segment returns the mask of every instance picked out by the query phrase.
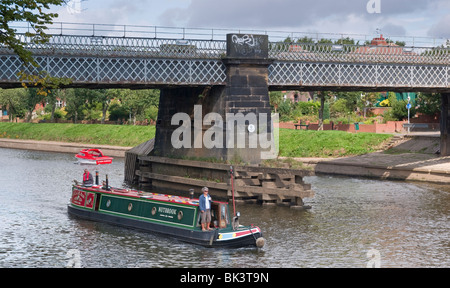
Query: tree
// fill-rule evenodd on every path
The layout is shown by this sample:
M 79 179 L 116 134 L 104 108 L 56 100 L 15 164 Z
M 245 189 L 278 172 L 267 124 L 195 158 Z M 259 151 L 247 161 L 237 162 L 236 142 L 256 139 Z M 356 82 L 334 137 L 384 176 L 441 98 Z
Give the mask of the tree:
M 102 114 L 101 123 L 104 124 L 106 119 L 107 112 L 109 108 L 112 99 L 116 98 L 116 97 L 120 96 L 120 90 L 114 89 L 95 89 L 85 92 L 87 93 L 87 97 L 91 103 L 100 103 L 102 108 Z
M 129 117 L 129 112 L 127 108 L 122 106 L 118 100 L 114 100 L 111 104 L 109 110 L 110 114 L 109 115 L 109 120 L 112 121 L 119 121 L 121 122 Z
M 270 104 L 273 108 L 275 113 L 279 112 L 277 111 L 280 104 L 282 103 L 283 99 L 283 93 L 280 91 L 273 91 L 269 93 Z
M 32 118 L 33 111 L 35 110 L 36 105 L 44 100 L 44 97 L 40 94 L 39 94 L 37 89 L 35 88 L 32 88 L 24 90 L 26 91 L 24 99 L 25 108 L 27 112 L 26 116 L 26 122 L 31 122 Z
M 300 38 L 295 42 L 300 43 L 306 43 L 310 44 L 315 42 L 314 41 L 312 38 L 306 36 L 302 38 Z
M 25 89 L 2 89 L 0 92 L 0 105 L 8 110 L 9 120 L 11 122 L 17 117 L 21 118 L 25 116 L 26 110 L 24 106 L 23 100 L 25 97 Z
M 441 110 L 441 95 L 436 93 L 419 93 L 418 97 L 416 99 L 418 108 L 417 111 L 426 115 L 434 115 L 440 112 Z
M 342 38 L 335 41 L 335 44 L 339 44 L 343 45 L 341 44 L 348 45 L 355 45 L 355 40 L 348 37 L 344 38 Z
M 30 51 L 26 50 L 26 45 L 17 34 L 17 30 L 9 26 L 13 22 L 18 22 L 25 21 L 30 25 L 33 31 L 31 32 L 26 32 L 26 36 L 30 38 L 32 43 L 38 44 L 47 42 L 49 37 L 45 32 L 48 24 L 52 24 L 52 19 L 58 16 L 56 13 L 45 13 L 45 10 L 50 9 L 50 5 L 60 6 L 66 2 L 63 0 L 2 0 L 0 3 L 0 44 L 3 44 L 11 48 L 25 64 L 31 63 L 36 66 L 35 62 Z
M 393 92 L 389 92 L 388 95 L 389 102 L 391 106 L 391 109 L 385 112 L 384 117 L 386 121 L 392 120 L 393 121 L 398 121 L 409 118 L 408 117 L 408 109 L 406 108 L 407 102 L 408 101 L 402 100 L 397 100 L 397 95 Z M 416 113 L 416 110 L 414 106 L 410 109 L 410 117 L 414 117 Z
M 353 112 L 359 107 L 357 106 L 361 104 L 361 92 L 355 91 L 351 92 L 340 92 L 336 93 L 337 98 L 339 99 L 343 99 L 348 112 Z
M 57 99 L 63 99 L 64 97 L 64 90 L 60 89 L 54 89 L 50 91 L 49 92 L 45 98 L 46 103 L 48 103 L 48 104 L 46 107 L 46 109 L 50 108 L 51 115 L 50 120 L 53 123 L 55 119 L 55 113 L 56 109 Z M 50 107 L 47 108 L 47 106 L 48 106 Z
M 31 28 L 24 34 L 32 44 L 40 44 L 48 42 L 50 36 L 46 34 L 47 25 L 52 24 L 52 19 L 59 15 L 55 13 L 46 13 L 46 10 L 50 9 L 50 5 L 59 6 L 67 2 L 64 0 L 2 0 L 0 3 L 0 44 L 5 45 L 13 50 L 23 63 L 24 70 L 18 73 L 23 87 L 34 86 L 38 88 L 37 93 L 45 98 L 51 89 L 55 89 L 62 85 L 66 85 L 70 83 L 71 79 L 63 78 L 53 77 L 45 71 L 35 72 L 37 70 L 32 67 L 38 67 L 38 65 L 32 56 L 32 52 L 26 49 L 27 44 L 18 33 L 16 29 L 12 28 L 10 24 L 14 22 L 27 22 Z
M 85 105 L 88 100 L 88 89 L 80 88 L 78 89 L 67 89 L 66 92 L 66 110 L 68 114 L 67 117 L 68 119 L 72 119 L 74 124 L 77 124 L 79 119 L 82 119 L 83 115 L 83 109 Z
M 129 119 L 133 122 L 134 126 L 138 117 L 141 119 L 145 118 L 145 111 L 149 108 L 153 106 L 158 108 L 159 98 L 159 90 L 123 90 L 123 94 L 122 101 L 123 105 L 128 108 L 130 112 L 130 117 L 133 119 Z
M 322 131 L 323 129 L 324 112 L 325 104 L 326 99 L 329 99 L 331 96 L 331 92 L 327 91 L 321 91 L 317 92 L 317 96 L 320 98 L 320 102 L 319 119 L 318 131 Z

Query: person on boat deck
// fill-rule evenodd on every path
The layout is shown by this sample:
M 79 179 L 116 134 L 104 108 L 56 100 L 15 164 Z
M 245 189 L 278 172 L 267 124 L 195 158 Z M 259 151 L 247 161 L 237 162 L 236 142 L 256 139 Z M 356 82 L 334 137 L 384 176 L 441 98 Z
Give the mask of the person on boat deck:
M 91 173 L 86 169 L 84 170 L 83 179 L 83 185 L 89 187 L 93 186 L 93 177 Z
M 210 228 L 211 216 L 211 207 L 212 199 L 210 195 L 208 194 L 209 190 L 206 186 L 202 190 L 203 194 L 199 197 L 199 205 L 201 213 L 201 219 L 202 231 L 204 231 L 213 230 Z

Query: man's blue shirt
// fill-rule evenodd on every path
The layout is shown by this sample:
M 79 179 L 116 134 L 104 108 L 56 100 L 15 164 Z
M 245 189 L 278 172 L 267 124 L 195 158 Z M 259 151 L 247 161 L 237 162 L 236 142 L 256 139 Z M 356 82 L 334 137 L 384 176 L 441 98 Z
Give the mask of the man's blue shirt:
M 202 194 L 199 198 L 199 203 L 200 211 L 205 211 L 206 209 L 206 200 L 210 201 L 210 206 L 211 208 L 211 204 L 212 200 L 210 195 L 206 196 L 209 198 L 207 200 L 203 193 Z

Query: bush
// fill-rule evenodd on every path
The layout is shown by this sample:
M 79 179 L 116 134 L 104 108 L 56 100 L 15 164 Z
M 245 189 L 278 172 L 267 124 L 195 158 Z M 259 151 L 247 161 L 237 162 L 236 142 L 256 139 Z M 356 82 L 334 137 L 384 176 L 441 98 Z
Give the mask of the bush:
M 348 108 L 346 104 L 347 103 L 345 99 L 338 99 L 331 104 L 329 109 L 330 111 L 331 117 L 341 117 L 351 112 Z
M 146 119 L 147 119 L 151 120 L 156 121 L 158 116 L 158 108 L 154 106 L 151 106 L 145 110 L 145 115 Z
M 420 93 L 418 97 L 416 99 L 418 108 L 417 112 L 422 113 L 428 115 L 434 115 L 440 112 L 441 108 L 441 98 L 440 94 L 431 93 L 431 94 L 424 93 Z
M 317 115 L 320 108 L 320 102 L 315 102 L 309 101 L 311 102 L 298 102 L 294 104 L 294 111 L 298 111 L 299 112 L 303 115 Z
M 408 103 L 406 100 L 404 100 L 398 101 L 395 95 L 395 93 L 389 93 L 389 104 L 390 102 L 392 108 L 385 112 L 383 116 L 384 117 L 384 121 L 400 121 L 408 118 L 408 110 L 406 107 Z M 410 109 L 410 116 L 411 118 L 415 116 L 416 112 L 416 110 L 414 106 Z
M 109 109 L 110 113 L 109 118 L 110 121 L 115 121 L 127 119 L 129 116 L 129 110 L 125 108 L 122 105 L 115 103 L 111 105 Z

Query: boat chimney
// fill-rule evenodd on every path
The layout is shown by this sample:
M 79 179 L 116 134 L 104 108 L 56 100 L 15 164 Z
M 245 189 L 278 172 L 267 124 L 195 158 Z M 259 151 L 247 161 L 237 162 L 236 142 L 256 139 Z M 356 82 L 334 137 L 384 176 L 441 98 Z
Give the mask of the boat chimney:
M 190 200 L 191 199 L 195 198 L 194 197 L 194 189 L 189 189 Z
M 106 190 L 109 191 L 110 189 L 109 188 L 109 184 L 108 175 L 106 175 Z
M 99 171 L 96 171 L 95 180 L 96 185 L 98 186 L 99 184 Z

